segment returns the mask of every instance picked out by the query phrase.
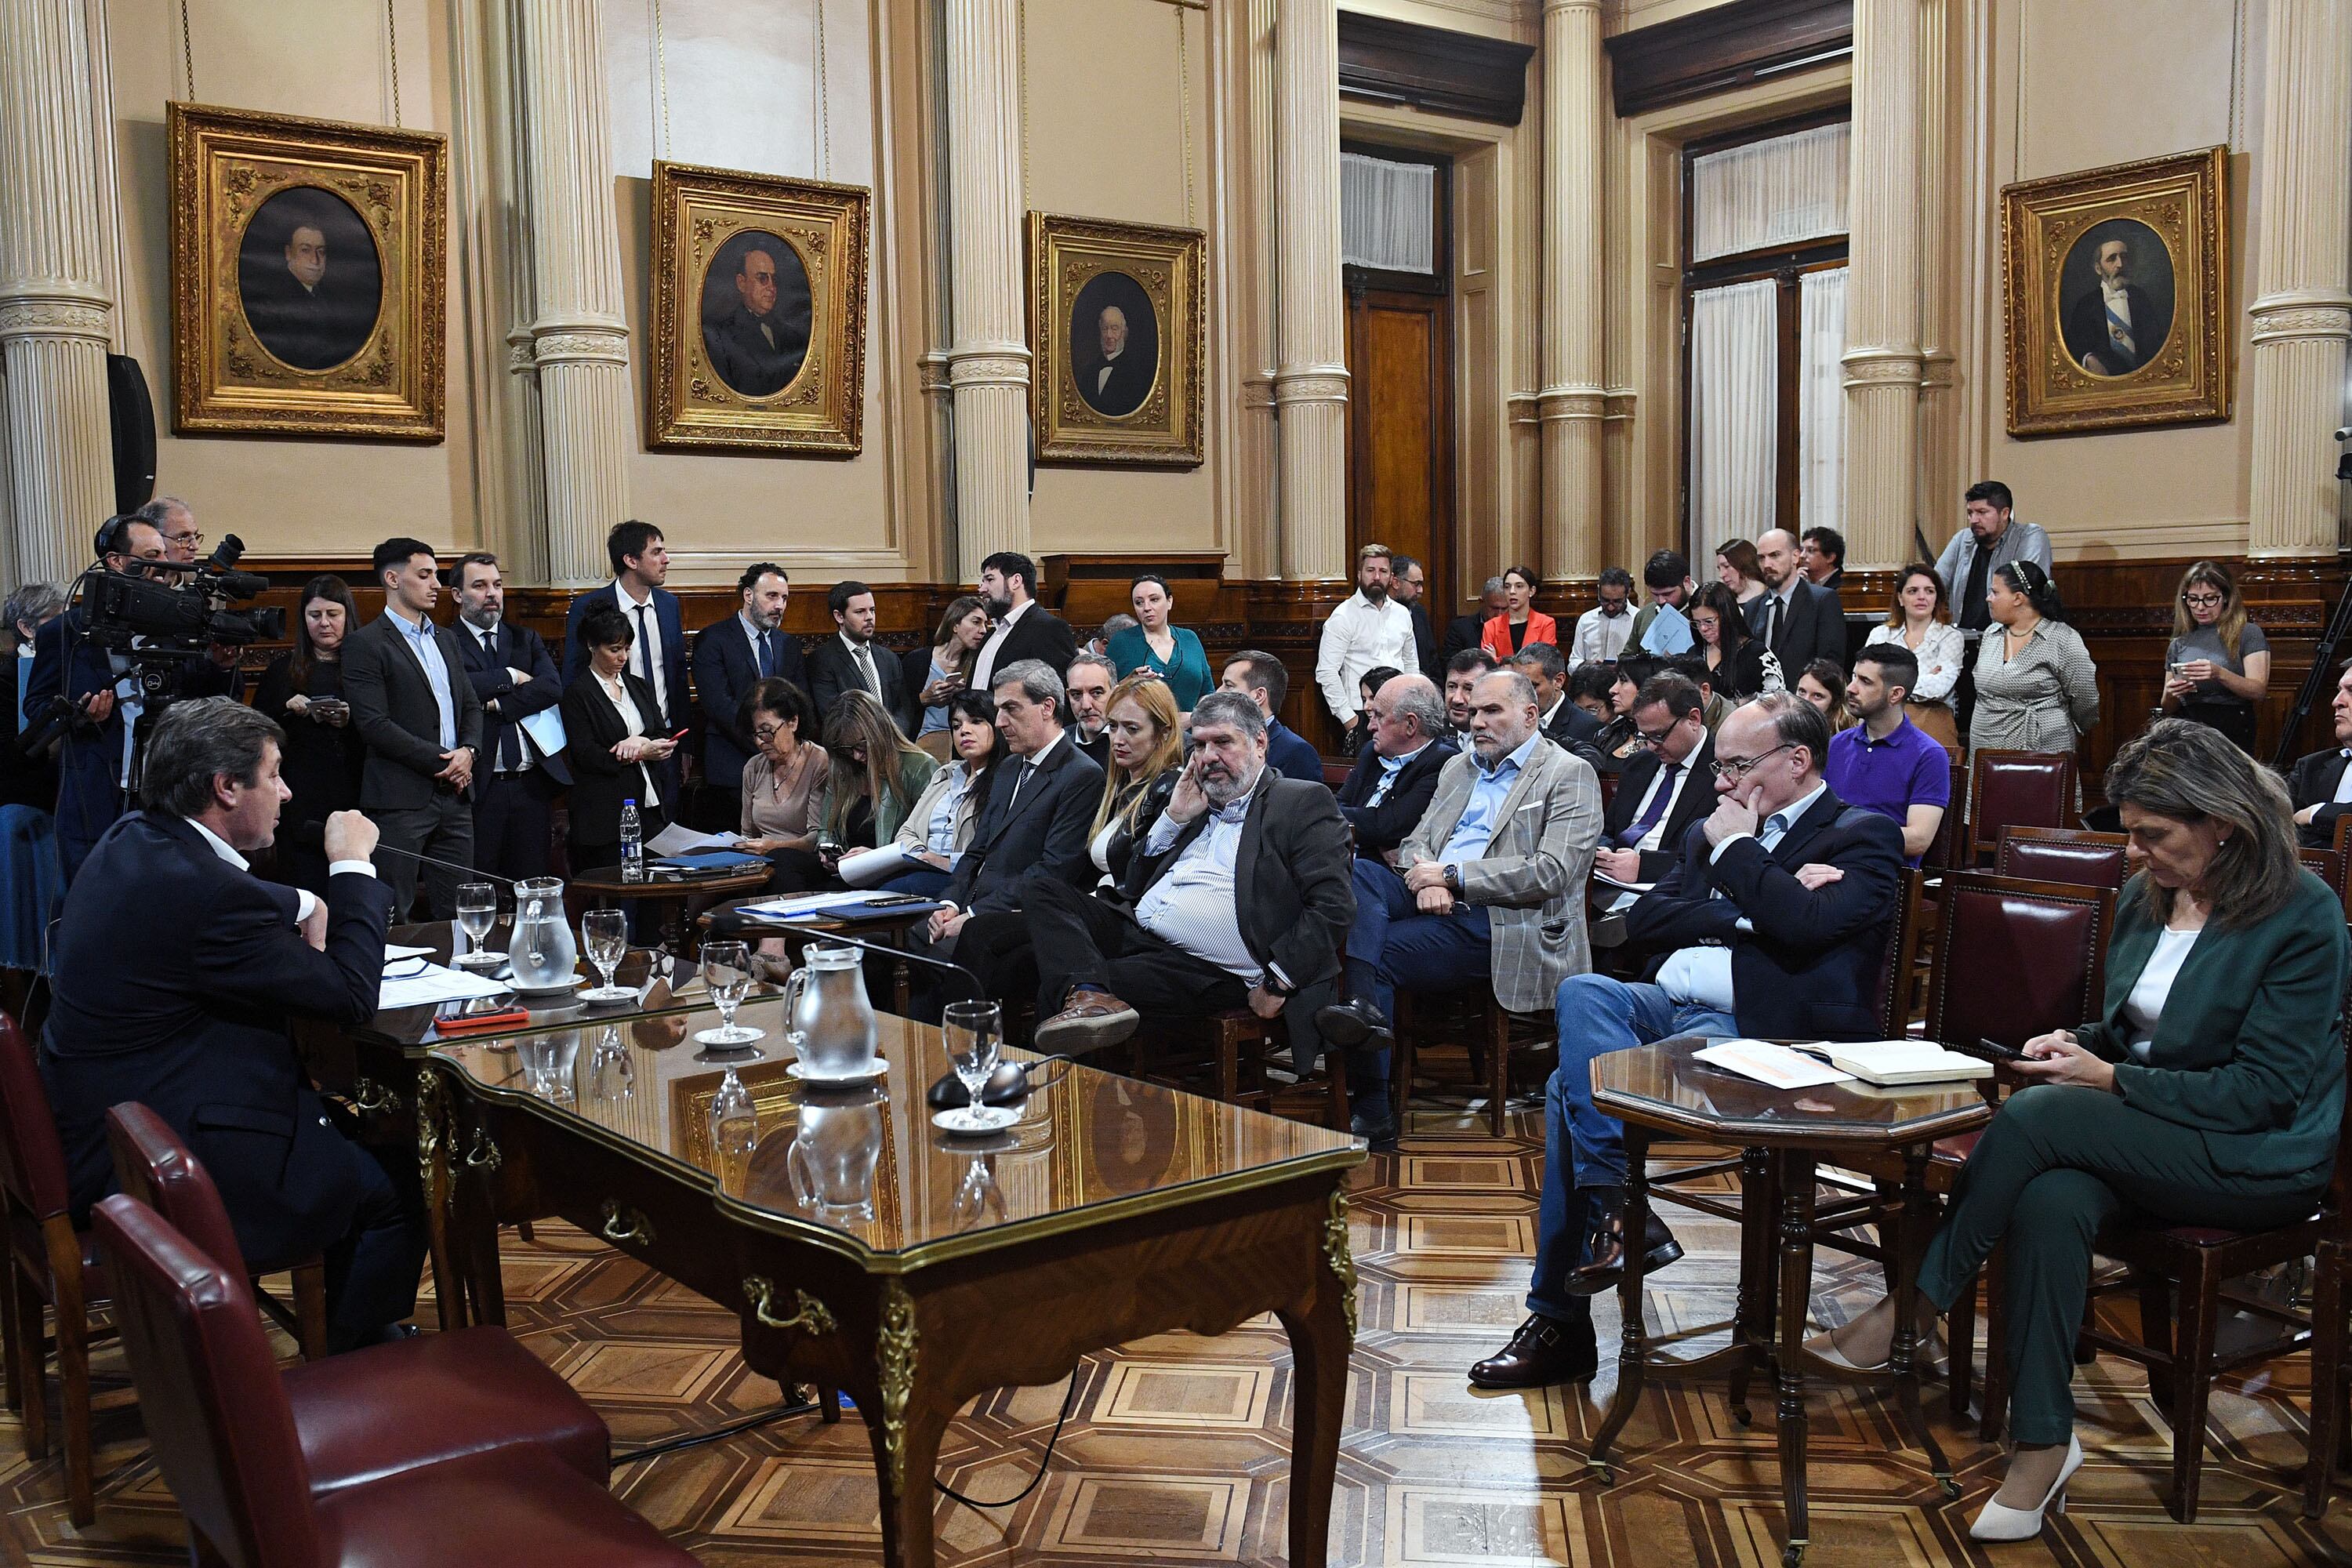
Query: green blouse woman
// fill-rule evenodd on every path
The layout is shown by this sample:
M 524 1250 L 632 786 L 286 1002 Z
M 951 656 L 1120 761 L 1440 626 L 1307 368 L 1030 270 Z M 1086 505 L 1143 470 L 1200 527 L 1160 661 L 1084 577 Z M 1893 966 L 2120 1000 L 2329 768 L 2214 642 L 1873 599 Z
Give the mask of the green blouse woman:
M 1150 669 L 1167 682 L 1180 713 L 1188 714 L 1200 699 L 1214 687 L 1214 679 L 1200 639 L 1192 630 L 1169 625 L 1173 597 L 1164 577 L 1146 573 L 1132 579 L 1129 598 L 1139 625 L 1116 634 L 1104 649 L 1122 679 L 1139 669 Z

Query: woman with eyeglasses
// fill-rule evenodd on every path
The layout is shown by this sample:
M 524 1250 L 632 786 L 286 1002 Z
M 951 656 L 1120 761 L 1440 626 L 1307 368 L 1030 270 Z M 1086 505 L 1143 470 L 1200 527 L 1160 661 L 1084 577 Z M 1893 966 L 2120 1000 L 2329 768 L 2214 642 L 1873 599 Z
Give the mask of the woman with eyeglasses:
M 1969 736 L 1971 755 L 1984 749 L 2068 753 L 2098 718 L 2100 702 L 2095 667 L 2080 636 L 2063 621 L 2063 606 L 2047 573 L 2036 562 L 2021 559 L 1993 569 L 1986 596 L 1990 623 L 1980 641 L 1973 673 L 1977 695 Z
M 2266 693 L 2272 661 L 2264 633 L 2248 619 L 2242 595 L 2227 569 L 2210 561 L 2199 561 L 2184 574 L 2174 607 L 2174 635 L 2167 652 L 2167 676 L 2161 700 L 2164 711 L 2214 728 L 2252 756 L 2256 740 L 2257 707 Z
M 827 774 L 825 753 L 815 739 L 814 707 L 794 683 L 773 676 L 756 682 L 742 700 L 746 726 L 759 748 L 744 765 L 741 783 L 740 847 L 747 853 L 763 855 L 776 867 L 768 889 L 772 893 L 803 892 L 825 886 L 826 877 L 816 854 L 818 792 Z

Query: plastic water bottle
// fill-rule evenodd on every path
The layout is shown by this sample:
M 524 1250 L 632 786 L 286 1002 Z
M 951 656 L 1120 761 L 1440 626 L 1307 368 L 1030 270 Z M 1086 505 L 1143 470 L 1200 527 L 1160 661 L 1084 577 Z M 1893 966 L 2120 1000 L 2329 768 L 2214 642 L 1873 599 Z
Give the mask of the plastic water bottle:
M 640 816 L 636 802 L 632 798 L 625 800 L 621 813 L 619 826 L 622 869 L 625 882 L 644 881 L 646 870 L 642 842 Z

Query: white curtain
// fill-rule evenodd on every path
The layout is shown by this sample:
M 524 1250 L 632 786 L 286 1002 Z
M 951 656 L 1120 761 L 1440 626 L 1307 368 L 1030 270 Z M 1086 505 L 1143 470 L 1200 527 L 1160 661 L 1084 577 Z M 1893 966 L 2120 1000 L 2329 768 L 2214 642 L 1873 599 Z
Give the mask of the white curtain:
M 1729 538 L 1753 539 L 1776 524 L 1778 283 L 1769 279 L 1697 291 L 1692 298 L 1689 484 L 1694 550 L 1703 552 Z
M 1342 263 L 1393 271 L 1427 274 L 1434 271 L 1435 168 L 1430 164 L 1390 161 L 1350 153 L 1341 153 Z
M 1843 426 L 1844 408 L 1842 364 L 1843 348 L 1847 268 L 1841 267 L 1802 274 L 1800 280 L 1799 529 L 1823 526 L 1843 530 Z
M 1754 250 L 1785 247 L 1847 231 L 1849 125 L 1842 122 L 1701 155 L 1692 164 L 1692 250 L 1696 262 Z

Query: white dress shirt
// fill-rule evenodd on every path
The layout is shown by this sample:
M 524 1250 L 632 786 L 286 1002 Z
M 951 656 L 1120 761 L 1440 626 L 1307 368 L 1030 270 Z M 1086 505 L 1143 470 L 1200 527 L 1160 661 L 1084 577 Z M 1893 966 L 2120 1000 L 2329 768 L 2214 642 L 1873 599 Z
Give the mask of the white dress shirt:
M 1571 668 L 1596 662 L 1612 662 L 1619 658 L 1630 638 L 1634 613 L 1629 605 L 1622 614 L 1611 617 L 1597 606 L 1583 613 L 1577 621 L 1568 657 Z
M 1033 598 L 1014 605 L 993 628 L 973 661 L 968 689 L 983 692 L 990 690 L 998 656 L 1011 629 L 1035 603 Z
M 491 699 L 485 702 L 485 751 L 488 752 L 493 773 L 509 775 L 529 770 L 535 765 L 537 748 L 527 731 L 517 721 L 514 731 L 518 744 L 516 760 L 511 767 L 497 765 L 498 744 L 492 730 L 501 720 L 500 716 L 490 711 L 490 705 L 499 700 Z M 461 617 L 458 624 L 483 651 L 494 671 L 506 668 L 496 646 L 496 637 L 499 622 L 496 618 L 486 627 Z
M 614 584 L 616 604 L 635 631 L 638 644 L 631 649 L 630 665 L 643 673 L 662 711 L 667 715 L 675 710 L 667 685 L 658 608 L 651 591 L 642 601 L 632 598 L 624 584 L 616 578 Z
M 613 684 L 606 684 L 604 677 L 598 675 L 595 679 L 620 716 L 626 734 L 642 738 L 648 734 L 644 719 L 630 691 L 625 676 Z M 643 785 L 640 804 L 648 808 L 660 805 L 660 798 L 650 770 L 644 761 L 637 762 Z
M 874 662 L 871 639 L 861 644 L 844 632 L 836 632 L 840 641 L 850 657 L 852 667 L 859 672 L 861 683 L 868 692 L 878 700 L 882 698 L 881 682 Z
M 1376 606 L 1359 591 L 1334 609 L 1322 630 L 1316 677 L 1329 709 L 1343 726 L 1353 723 L 1360 707 L 1359 682 L 1365 672 L 1385 665 L 1409 673 L 1421 668 L 1410 609 L 1391 596 Z
M 1207 826 L 1139 900 L 1134 914 L 1139 924 L 1178 948 L 1255 986 L 1263 973 L 1250 952 L 1238 927 L 1234 868 L 1252 795 L 1244 795 L 1211 815 Z M 1155 821 L 1144 848 L 1147 855 L 1165 854 L 1184 827 L 1163 812 Z
M 243 855 L 203 823 L 193 818 L 184 818 L 200 835 L 220 858 L 240 870 L 249 870 L 249 863 Z M 348 859 L 331 862 L 329 868 L 330 877 L 349 873 L 375 877 L 375 872 L 371 861 Z M 316 894 L 306 889 L 295 889 L 298 898 L 297 924 L 309 920 L 320 902 Z
M 1658 973 L 1657 984 L 1674 1002 L 1708 1007 L 1727 1015 L 1736 1015 L 1732 952 L 1728 946 L 1711 944 L 1677 949 L 1668 956 Z M 1810 793 L 1769 816 L 1753 836 L 1767 852 L 1775 847 L 1791 826 L 1810 809 L 1827 786 L 1818 783 Z M 1715 847 L 1709 861 L 1719 860 L 1729 846 L 1751 835 L 1734 833 Z M 1737 923 L 1740 931 L 1752 931 L 1752 923 L 1743 915 Z M 1718 888 L 1712 896 L 1724 897 Z

